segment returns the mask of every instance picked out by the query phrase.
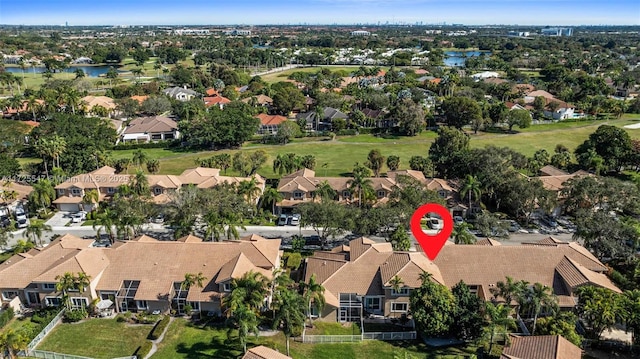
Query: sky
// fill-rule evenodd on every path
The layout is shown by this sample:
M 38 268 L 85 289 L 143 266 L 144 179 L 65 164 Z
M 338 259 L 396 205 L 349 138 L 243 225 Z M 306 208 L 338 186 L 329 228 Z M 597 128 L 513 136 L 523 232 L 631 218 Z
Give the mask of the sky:
M 550 25 L 640 25 L 640 0 L 431 0 L 198 0 L 108 0 L 104 1 L 82 0 L 0 0 L 0 24 L 25 25 L 127 25 L 219 25 L 245 24 L 249 25 L 272 24 L 307 24 L 410 23 L 432 24 L 437 23 L 477 25 L 491 24 Z

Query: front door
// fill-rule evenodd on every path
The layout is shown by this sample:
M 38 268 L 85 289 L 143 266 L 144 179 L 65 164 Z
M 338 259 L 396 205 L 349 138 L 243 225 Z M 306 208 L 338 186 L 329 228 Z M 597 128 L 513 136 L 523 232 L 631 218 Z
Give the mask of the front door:
M 30 305 L 38 305 L 41 303 L 40 298 L 37 292 L 27 292 L 27 300 Z

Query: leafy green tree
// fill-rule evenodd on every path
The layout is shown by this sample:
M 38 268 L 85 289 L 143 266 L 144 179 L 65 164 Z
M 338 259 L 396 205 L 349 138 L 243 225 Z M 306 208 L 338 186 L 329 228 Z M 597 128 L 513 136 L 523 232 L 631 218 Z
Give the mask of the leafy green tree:
M 591 157 L 587 155 L 592 148 L 597 155 L 602 158 L 604 168 L 609 171 L 619 171 L 627 164 L 633 149 L 629 135 L 624 129 L 609 125 L 601 125 L 595 132 L 590 135 L 588 139 L 580 145 L 575 151 L 576 158 L 582 167 L 588 169 L 591 167 L 587 160 Z
M 537 331 L 538 335 L 560 335 L 572 343 L 577 346 L 581 346 L 582 342 L 582 338 L 576 331 L 576 326 L 577 318 L 575 314 L 570 312 L 559 312 L 554 315 L 538 319 Z
M 447 125 L 460 129 L 465 126 L 470 124 L 475 119 L 482 118 L 482 112 L 480 107 L 476 101 L 468 97 L 460 96 L 453 96 L 455 97 L 450 97 L 444 100 L 442 104 L 442 110 L 444 113 Z
M 507 122 L 509 132 L 512 132 L 512 127 L 517 126 L 522 129 L 525 128 L 530 127 L 531 123 L 531 116 L 528 110 L 515 109 L 508 112 L 506 116 L 506 124 Z
M 406 230 L 402 227 L 397 227 L 392 233 L 389 238 L 389 242 L 391 242 L 394 251 L 409 251 L 411 244 L 411 240 Z
M 226 148 L 237 147 L 252 137 L 257 131 L 260 124 L 259 120 L 251 115 L 250 106 L 239 101 L 225 105 L 224 110 L 214 107 L 210 108 L 207 116 L 203 119 L 195 119 L 188 121 L 181 121 L 177 124 L 183 136 L 183 140 L 193 147 L 204 148 Z
M 295 87 L 296 86 L 289 82 L 280 82 L 272 85 L 271 89 L 273 92 L 273 104 L 280 114 L 287 115 L 294 109 L 303 107 L 305 98 L 301 91 Z
M 518 284 L 512 277 L 507 276 L 505 281 L 501 281 L 497 282 L 496 287 L 490 288 L 490 292 L 493 295 L 494 301 L 501 297 L 505 305 L 510 307 L 513 301 L 516 297 L 521 287 Z
M 400 163 L 400 159 L 399 157 L 394 155 L 391 155 L 387 157 L 387 159 L 386 164 L 390 171 L 394 171 L 398 170 Z
M 425 337 L 439 337 L 444 336 L 449 333 L 452 322 L 455 305 L 455 300 L 448 288 L 431 280 L 431 276 L 427 273 L 429 275 L 423 276 L 421 287 L 411 291 L 410 302 L 410 309 L 418 331 Z
M 295 212 L 301 215 L 300 226 L 305 227 L 310 226 L 319 236 L 324 245 L 327 238 L 336 236 L 351 228 L 352 224 L 350 223 L 347 209 L 342 205 L 333 201 L 323 201 L 321 202 L 312 202 L 302 203 L 295 207 Z
M 433 163 L 435 168 L 439 175 L 445 178 L 461 177 L 460 175 L 466 172 L 468 166 L 470 150 L 469 149 L 469 136 L 462 131 L 453 127 L 440 127 L 438 130 L 438 136 L 429 148 L 429 157 Z
M 16 358 L 19 351 L 26 349 L 29 343 L 29 338 L 22 333 L 21 331 L 17 331 L 11 328 L 9 328 L 0 333 L 0 347 L 4 353 L 5 352 L 9 354 L 9 358 L 12 359 Z
M 250 311 L 257 313 L 262 309 L 269 291 L 269 280 L 262 274 L 258 272 L 249 271 L 239 278 L 231 279 L 231 293 L 223 299 L 223 305 L 231 316 L 240 309 L 245 308 Z
M 26 253 L 27 252 L 35 247 L 35 244 L 32 242 L 27 240 L 21 239 L 22 240 L 18 240 L 16 244 L 13 248 L 13 252 L 16 254 L 22 253 Z
M 300 128 L 296 122 L 292 121 L 286 121 L 278 126 L 278 130 L 275 136 L 276 141 L 281 144 L 285 144 L 289 142 L 294 138 L 300 136 L 301 132 Z
M 146 167 L 148 172 L 152 174 L 157 174 L 160 168 L 160 164 L 159 160 L 155 159 L 148 159 L 146 162 Z
M 409 165 L 411 170 L 421 171 L 426 177 L 433 177 L 434 173 L 434 166 L 429 157 L 417 156 L 413 156 L 410 158 Z
M 385 158 L 382 155 L 378 149 L 374 149 L 369 152 L 367 159 L 366 166 L 373 171 L 375 177 L 378 177 L 383 167 L 384 162 Z
M 275 188 L 272 187 L 268 187 L 264 192 L 262 196 L 261 203 L 264 205 L 270 205 L 272 214 L 275 214 L 276 210 L 275 209 L 277 203 L 281 201 L 282 201 L 283 197 L 281 193 Z
M 469 208 L 471 208 L 472 203 L 472 196 L 477 202 L 481 197 L 481 193 L 482 185 L 475 176 L 471 175 L 467 175 L 464 180 L 462 184 L 462 189 L 461 187 L 460 193 L 462 197 L 467 197 L 469 202 Z
M 586 334 L 588 338 L 598 340 L 604 331 L 613 327 L 618 321 L 622 312 L 620 296 L 616 293 L 606 288 L 591 286 L 583 286 L 576 289 L 576 294 L 579 298 L 577 307 L 576 308 L 577 314 L 587 322 Z
M 472 293 L 467 285 L 462 280 L 451 289 L 454 299 L 454 307 L 452 317 L 452 322 L 450 330 L 458 339 L 465 341 L 472 341 L 480 337 L 482 334 L 484 324 L 483 311 L 484 310 L 483 301 L 477 295 Z
M 243 352 L 246 353 L 247 349 L 247 340 L 250 334 L 253 334 L 257 337 L 259 333 L 258 324 L 259 326 L 259 320 L 256 313 L 245 305 L 241 304 L 234 310 L 227 321 L 227 325 L 231 328 L 235 328 L 238 333 L 238 339 L 243 348 Z
M 476 236 L 469 231 L 469 226 L 466 222 L 461 224 L 455 224 L 451 235 L 454 239 L 455 244 L 474 244 L 477 240 Z
M 300 161 L 300 165 L 305 168 L 312 170 L 314 170 L 316 165 L 316 157 L 313 155 L 306 155 L 301 157 Z
M 640 340 L 640 290 L 636 289 L 624 292 L 622 302 L 622 308 L 623 314 L 622 316 L 626 325 L 627 330 L 632 332 L 632 342 L 635 344 L 639 344 Z
M 425 114 L 423 108 L 412 100 L 407 98 L 400 101 L 392 110 L 391 117 L 397 121 L 400 132 L 405 135 L 410 136 L 415 136 L 424 130 L 425 123 Z

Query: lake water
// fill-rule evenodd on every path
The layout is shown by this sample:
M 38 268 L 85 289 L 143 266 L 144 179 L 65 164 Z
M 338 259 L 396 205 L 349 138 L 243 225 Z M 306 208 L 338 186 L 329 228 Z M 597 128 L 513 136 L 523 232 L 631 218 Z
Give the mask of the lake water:
M 63 72 L 72 73 L 77 69 L 82 69 L 87 77 L 98 77 L 107 73 L 110 67 L 111 66 L 102 65 L 100 66 L 72 66 L 63 70 Z M 34 73 L 39 74 L 45 72 L 46 67 L 29 67 L 24 70 L 25 75 L 33 75 Z M 5 67 L 5 71 L 19 74 L 23 73 L 21 67 Z
M 467 58 L 471 57 L 484 56 L 490 56 L 492 52 L 470 51 L 465 52 L 461 51 L 446 51 L 445 54 L 444 63 L 446 66 L 457 67 L 464 67 Z

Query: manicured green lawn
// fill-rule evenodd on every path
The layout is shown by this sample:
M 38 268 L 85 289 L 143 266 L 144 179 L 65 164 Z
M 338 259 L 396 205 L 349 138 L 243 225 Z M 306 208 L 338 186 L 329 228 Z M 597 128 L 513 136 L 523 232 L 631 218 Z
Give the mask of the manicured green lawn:
M 129 326 L 124 323 L 120 323 L 113 319 L 92 319 L 85 322 L 69 324 L 64 323 L 55 328 L 37 348 L 40 350 L 85 356 L 99 359 L 103 358 L 107 359 L 132 355 L 146 339 L 152 329 L 153 325 L 143 325 Z
M 290 340 L 291 356 L 295 359 L 373 359 L 392 359 L 397 354 L 407 353 L 421 359 L 454 359 L 461 355 L 475 353 L 475 348 L 471 347 L 460 349 L 452 348 L 441 350 L 433 350 L 417 342 L 385 342 L 372 340 L 357 343 L 341 344 L 305 344 Z M 153 359 L 196 358 L 212 357 L 217 358 L 235 358 L 240 355 L 242 349 L 237 340 L 236 334 L 232 333 L 229 341 L 226 329 L 203 329 L 192 326 L 182 319 L 177 319 L 170 326 L 163 342 L 159 346 L 159 350 L 152 357 Z M 286 345 L 284 336 L 280 333 L 272 337 L 252 337 L 249 346 L 264 345 L 275 349 L 286 354 Z
M 316 73 L 320 71 L 325 67 L 322 66 L 316 66 L 318 67 L 313 67 L 297 68 L 289 70 L 262 75 L 261 77 L 265 82 L 270 83 L 285 81 L 287 80 L 288 76 L 295 72 L 299 72 Z M 347 76 L 354 71 L 358 70 L 359 66 L 332 66 L 326 67 L 333 72 L 341 71 L 345 71 L 347 74 Z M 380 67 L 380 69 L 386 71 L 389 67 Z
M 343 325 L 340 323 L 328 323 L 316 321 L 312 330 L 307 330 L 306 334 L 313 335 L 358 335 L 362 332 L 357 324 L 349 325 Z
M 14 254 L 11 252 L 3 252 L 5 253 L 0 253 L 0 263 L 2 263 L 11 257 Z

